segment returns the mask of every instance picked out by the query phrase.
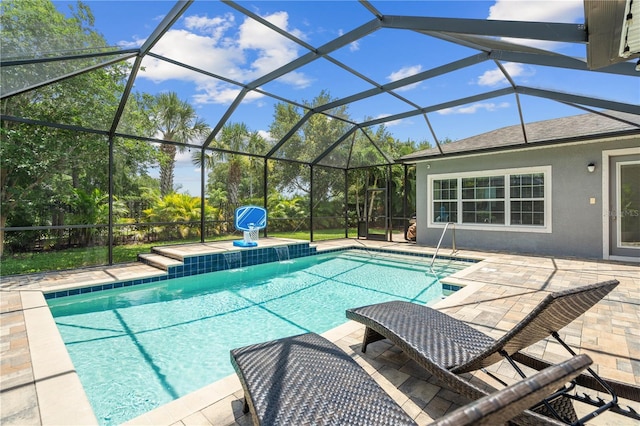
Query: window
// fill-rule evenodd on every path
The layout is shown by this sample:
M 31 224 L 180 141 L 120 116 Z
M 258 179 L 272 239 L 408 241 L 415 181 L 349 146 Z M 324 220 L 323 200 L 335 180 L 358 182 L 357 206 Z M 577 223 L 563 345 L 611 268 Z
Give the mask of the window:
M 463 223 L 493 223 L 504 224 L 505 216 L 504 187 L 504 176 L 489 176 L 485 177 L 462 178 L 462 207 L 463 211 L 462 220 Z
M 544 226 L 544 173 L 537 173 L 535 174 L 527 174 L 511 175 L 510 180 L 510 191 L 511 199 L 510 203 L 511 217 L 511 224 L 533 225 Z
M 511 229 L 518 228 L 550 232 L 550 196 L 550 186 L 547 178 L 550 174 L 551 167 L 512 170 L 463 173 L 456 175 L 429 175 L 429 184 L 431 195 L 431 222 L 454 222 L 458 224 L 474 226 L 487 225 L 494 229 L 502 227 Z
M 434 221 L 439 222 L 457 222 L 457 179 L 445 179 L 443 180 L 434 181 L 433 191 L 434 209 L 434 215 L 436 215 Z

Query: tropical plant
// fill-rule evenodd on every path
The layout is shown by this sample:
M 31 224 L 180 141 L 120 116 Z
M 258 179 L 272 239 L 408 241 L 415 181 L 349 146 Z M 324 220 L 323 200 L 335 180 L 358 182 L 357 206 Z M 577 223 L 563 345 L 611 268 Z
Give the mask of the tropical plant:
M 203 120 L 197 116 L 195 109 L 187 102 L 179 99 L 177 93 L 173 92 L 159 93 L 151 103 L 150 112 L 151 120 L 156 131 L 160 133 L 163 140 L 169 142 L 179 142 L 184 143 L 193 142 L 200 138 L 202 138 L 210 132 L 208 125 Z M 159 149 L 164 155 L 160 162 L 160 192 L 164 197 L 174 191 L 174 173 L 177 151 L 184 152 L 185 146 L 172 143 L 163 143 Z
M 172 233 L 169 229 L 175 229 L 177 233 L 175 236 L 179 238 L 186 238 L 196 235 L 200 235 L 200 228 L 199 223 L 201 215 L 201 197 L 193 197 L 187 194 L 171 193 L 157 200 L 154 206 L 144 211 L 147 222 L 176 222 L 175 226 L 166 228 L 161 224 L 158 230 L 170 234 Z M 215 211 L 213 207 L 205 204 L 205 217 L 211 217 L 216 216 Z
M 290 198 L 286 198 L 282 194 L 276 193 L 269 196 L 268 203 L 269 230 L 278 231 L 297 231 L 308 216 L 308 198 L 298 196 L 294 196 Z
M 97 188 L 90 191 L 85 191 L 79 188 L 74 189 L 74 196 L 71 203 L 71 223 L 78 225 L 104 225 L 109 223 L 109 211 L 108 194 L 103 192 Z M 72 232 L 73 239 L 78 241 L 81 246 L 90 246 L 97 242 L 96 238 L 101 231 L 96 227 L 92 226 L 90 227 L 75 229 Z M 113 204 L 113 215 L 114 221 L 126 215 L 128 211 L 124 203 L 114 197 Z

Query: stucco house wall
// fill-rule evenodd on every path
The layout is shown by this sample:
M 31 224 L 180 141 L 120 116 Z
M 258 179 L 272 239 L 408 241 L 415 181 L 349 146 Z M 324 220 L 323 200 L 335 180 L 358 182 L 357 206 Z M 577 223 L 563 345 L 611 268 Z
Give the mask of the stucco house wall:
M 416 208 L 418 229 L 417 244 L 435 246 L 443 231 L 444 224 L 430 222 L 431 196 L 428 192 L 428 177 L 433 175 L 534 167 L 550 167 L 551 203 L 550 229 L 546 232 L 512 231 L 508 226 L 473 224 L 455 225 L 456 247 L 466 249 L 494 250 L 547 255 L 575 256 L 590 258 L 603 258 L 603 217 L 607 210 L 603 206 L 603 180 L 602 151 L 640 147 L 640 135 L 620 138 L 562 144 L 452 157 L 426 159 L 416 162 L 417 180 Z M 447 231 L 443 240 L 443 247 L 451 247 L 451 232 Z M 592 162 L 596 163 L 596 171 L 588 173 L 587 165 Z

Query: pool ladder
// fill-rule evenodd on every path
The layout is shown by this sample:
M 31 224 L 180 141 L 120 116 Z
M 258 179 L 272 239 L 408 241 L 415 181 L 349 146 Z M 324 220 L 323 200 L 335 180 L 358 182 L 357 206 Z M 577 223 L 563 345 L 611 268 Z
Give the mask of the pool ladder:
M 455 254 L 457 251 L 456 247 L 455 230 L 455 223 L 453 222 L 447 222 L 444 227 L 443 231 L 440 238 L 435 251 L 431 260 L 430 267 L 431 269 L 436 258 L 445 234 L 450 225 L 452 225 L 452 233 L 453 231 L 452 240 L 452 253 L 450 254 Z

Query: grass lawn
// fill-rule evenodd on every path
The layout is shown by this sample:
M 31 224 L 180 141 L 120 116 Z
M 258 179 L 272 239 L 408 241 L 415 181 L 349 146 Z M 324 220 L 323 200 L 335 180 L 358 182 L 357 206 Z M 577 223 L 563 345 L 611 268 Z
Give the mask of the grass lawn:
M 78 268 L 92 266 L 106 265 L 108 261 L 108 252 L 107 247 L 76 248 L 56 251 L 48 251 L 5 255 L 0 262 L 0 276 L 35 273 Z M 165 245 L 191 243 L 198 243 L 200 239 L 189 239 L 189 240 L 157 242 L 142 244 L 121 245 L 113 247 L 113 263 L 133 262 L 137 260 L 137 255 L 150 252 L 152 247 Z M 314 231 L 314 241 L 344 238 L 344 229 L 335 229 L 331 230 Z M 309 231 L 299 231 L 297 232 L 270 232 L 268 237 L 278 237 L 305 240 L 309 240 Z M 206 241 L 240 239 L 236 236 L 225 236 L 209 238 Z M 349 232 L 350 237 L 356 237 L 356 230 L 354 229 Z

